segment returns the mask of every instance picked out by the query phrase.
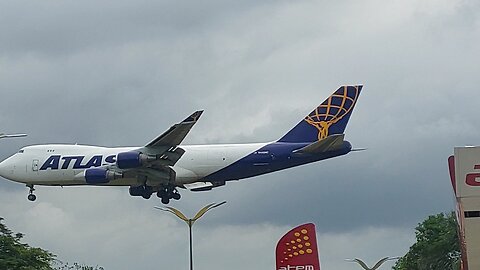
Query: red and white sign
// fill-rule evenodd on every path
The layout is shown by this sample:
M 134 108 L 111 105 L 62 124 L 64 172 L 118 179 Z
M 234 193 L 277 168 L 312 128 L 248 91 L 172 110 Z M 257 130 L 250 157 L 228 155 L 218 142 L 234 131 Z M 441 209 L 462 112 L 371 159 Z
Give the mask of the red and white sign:
M 301 225 L 293 229 L 283 236 L 277 244 L 276 251 L 276 270 L 320 270 L 320 265 L 316 237 L 315 226 L 312 222 L 307 224 Z
M 459 226 L 459 237 L 461 241 L 460 245 L 462 254 L 462 265 L 461 269 L 465 270 L 472 269 L 476 270 L 480 268 L 480 242 L 480 215 L 480 146 L 474 147 L 456 147 L 454 151 L 454 156 L 449 157 L 449 163 L 450 175 L 454 189 L 457 203 L 457 219 Z
M 480 196 L 480 147 L 460 147 L 455 149 L 454 158 L 454 162 L 450 162 L 454 164 L 454 173 L 456 181 L 455 189 L 457 198 L 478 197 Z

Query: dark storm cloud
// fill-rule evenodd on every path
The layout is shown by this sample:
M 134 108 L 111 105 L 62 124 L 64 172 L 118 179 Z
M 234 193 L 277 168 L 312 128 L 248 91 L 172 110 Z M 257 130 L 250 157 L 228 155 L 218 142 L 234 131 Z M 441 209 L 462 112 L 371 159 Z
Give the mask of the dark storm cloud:
M 341 189 L 356 193 L 344 195 L 352 199 L 365 194 L 366 199 L 378 189 L 398 193 L 391 186 L 415 185 L 413 174 L 430 178 L 430 171 L 441 172 L 440 166 L 423 169 L 418 163 L 427 164 L 434 154 L 450 152 L 442 147 L 453 141 L 462 144 L 463 135 L 470 142 L 477 129 L 465 115 L 472 115 L 468 108 L 475 108 L 472 99 L 460 99 L 471 94 L 477 82 L 470 80 L 472 70 L 479 69 L 469 61 L 469 54 L 475 51 L 474 42 L 459 44 L 444 32 L 455 33 L 459 28 L 468 33 L 475 32 L 475 28 L 465 27 L 459 17 L 468 12 L 466 25 L 474 25 L 477 19 L 469 12 L 470 6 L 459 6 L 446 17 L 423 15 L 416 22 L 407 18 L 389 19 L 389 25 L 381 26 L 361 15 L 357 19 L 374 28 L 370 31 L 344 18 L 333 22 L 320 18 L 321 22 L 341 30 L 313 32 L 324 27 L 305 25 L 305 21 L 284 21 L 283 16 L 290 6 L 276 7 L 274 13 L 255 29 L 237 28 L 262 12 L 250 12 L 251 6 L 221 6 L 228 12 L 237 11 L 227 25 L 212 26 L 211 20 L 221 20 L 222 15 L 209 16 L 200 9 L 163 3 L 135 4 L 123 1 L 111 9 L 74 3 L 60 4 L 46 2 L 24 18 L 31 19 L 18 21 L 24 31 L 5 31 L 7 39 L 16 44 L 16 52 L 3 57 L 2 88 L 5 92 L 2 108 L 10 108 L 1 116 L 5 127 L 31 133 L 26 143 L 64 142 L 115 145 L 143 144 L 194 109 L 205 108 L 207 112 L 188 142 L 238 142 L 274 140 L 279 137 L 343 82 L 366 83 L 365 89 L 348 131 L 350 140 L 372 148 L 368 154 L 355 153 L 357 159 L 367 156 L 373 166 L 363 174 L 365 184 L 352 190 L 347 188 L 358 182 L 341 175 L 331 181 L 341 185 L 325 189 L 320 186 L 317 190 Z M 53 36 L 55 32 L 74 46 L 59 41 L 70 53 L 64 54 L 56 47 L 46 49 L 39 44 L 34 55 L 14 34 L 30 38 L 36 30 L 49 31 L 40 36 Z M 175 27 L 176 37 L 148 33 L 149 20 L 155 21 L 154 26 Z M 20 5 L 7 6 L 3 20 L 13 22 L 12 14 L 19 14 Z M 211 42 L 191 31 L 190 26 L 211 32 Z M 272 50 L 264 50 L 267 40 L 257 38 L 272 30 L 270 36 L 274 42 Z M 297 171 L 262 178 L 279 178 L 291 183 Z M 225 43 L 231 45 L 237 40 L 237 54 L 221 54 L 230 51 L 218 45 Z M 368 184 L 370 177 L 392 179 L 373 188 Z M 308 35 L 278 31 L 278 26 L 289 25 L 288 31 L 303 28 Z M 58 20 L 79 31 L 68 31 L 53 27 Z M 318 167 L 310 166 L 299 170 L 313 178 Z M 291 43 L 274 43 L 290 36 L 298 38 Z M 195 13 L 184 22 L 176 14 Z M 284 189 L 285 194 L 278 193 L 278 200 L 282 203 L 290 190 Z M 376 202 L 367 200 L 365 208 L 372 209 Z M 419 185 L 424 192 L 428 192 L 426 183 L 420 181 Z M 375 35 L 383 41 L 377 44 L 370 41 Z M 116 27 L 108 18 L 120 18 Z M 342 4 L 328 8 L 337 11 L 343 8 Z M 81 42 L 76 42 L 73 33 L 79 33 Z M 135 45 L 116 38 L 124 36 Z M 314 206 L 328 201 L 310 201 Z M 444 186 L 439 199 L 448 193 Z M 182 44 L 186 40 L 197 40 L 192 44 Z M 337 175 L 332 167 L 326 174 Z M 310 197 L 329 198 L 328 194 Z M 341 28 L 342 24 L 351 24 L 350 28 Z M 281 215 L 275 215 L 272 220 L 282 219 Z M 8 154 L 14 152 L 15 147 L 9 147 Z M 347 43 L 341 42 L 348 37 L 353 38 Z M 381 168 L 386 172 L 372 173 Z M 262 11 L 267 8 L 261 5 L 258 10 Z M 422 157 L 422 161 L 415 161 L 415 157 Z M 230 70 L 221 71 L 231 64 Z M 254 189 L 263 190 L 261 184 Z M 341 212 L 348 211 L 347 204 Z M 246 19 L 238 15 L 244 12 Z M 156 13 L 160 20 L 152 18 Z M 359 166 L 356 171 L 366 170 Z M 42 25 L 32 23 L 38 20 Z
M 201 120 L 186 139 L 187 143 L 208 143 L 270 141 L 278 139 L 339 86 L 346 83 L 366 85 L 347 129 L 346 138 L 356 147 L 367 147 L 366 151 L 269 175 L 232 183 L 208 193 L 182 192 L 183 200 L 173 204 L 191 214 L 201 205 L 215 201 L 228 200 L 228 204 L 218 209 L 202 222 L 200 245 L 205 249 L 200 264 L 209 265 L 212 253 L 206 253 L 232 237 L 232 244 L 219 251 L 218 269 L 229 267 L 228 252 L 238 254 L 238 261 L 252 261 L 248 256 L 263 254 L 259 265 L 247 264 L 252 269 L 265 269 L 271 264 L 269 248 L 289 226 L 307 221 L 315 221 L 329 256 L 339 256 L 369 249 L 363 245 L 374 236 L 377 244 L 388 238 L 394 254 L 407 250 L 413 226 L 427 215 L 452 209 L 453 203 L 446 162 L 455 145 L 478 144 L 480 129 L 477 118 L 478 84 L 479 4 L 475 1 L 373 1 L 315 1 L 214 1 L 187 3 L 168 1 L 71 1 L 55 2 L 0 1 L 0 132 L 27 132 L 28 138 L 0 141 L 0 158 L 6 158 L 24 145 L 42 143 L 77 143 L 112 146 L 144 144 L 193 111 L 206 109 Z M 171 262 L 182 260 L 185 249 L 175 232 L 181 224 L 164 216 L 152 218 L 152 208 L 159 201 L 130 198 L 126 188 L 38 188 L 39 204 L 25 202 L 27 191 L 23 185 L 1 181 L 0 186 L 1 214 L 39 245 L 64 252 L 67 259 L 83 258 L 116 269 L 134 268 L 133 263 L 118 262 L 108 250 L 114 246 L 117 255 L 132 254 L 132 242 L 144 261 L 154 265 L 158 258 Z M 95 250 L 70 245 L 83 238 L 94 239 Z M 333 269 L 353 269 L 330 258 L 323 261 Z M 372 260 L 387 247 L 380 246 L 366 255 Z M 401 235 L 396 243 L 390 242 L 389 232 Z M 59 231 L 68 236 L 64 241 L 54 240 Z M 32 217 L 39 221 L 30 224 Z
M 47 54 L 51 57 L 65 56 L 80 50 L 107 48 L 121 44 L 127 44 L 141 40 L 166 40 L 203 32 L 214 24 L 221 23 L 228 23 L 228 18 L 236 13 L 252 9 L 252 1 L 212 1 L 192 2 L 160 1 L 143 0 L 134 2 L 123 0 L 119 1 L 84 1 L 80 3 L 75 1 L 46 1 L 38 2 L 20 1 L 16 2 L 2 1 L 0 15 L 0 29 L 1 33 L 0 37 L 2 54 L 31 53 L 38 53 Z M 262 5 L 268 5 L 268 1 Z

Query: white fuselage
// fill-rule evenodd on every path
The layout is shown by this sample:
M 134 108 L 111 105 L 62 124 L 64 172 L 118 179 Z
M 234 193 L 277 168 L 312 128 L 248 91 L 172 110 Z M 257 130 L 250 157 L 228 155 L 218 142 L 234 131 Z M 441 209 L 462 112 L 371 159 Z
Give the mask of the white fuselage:
M 95 167 L 113 165 L 118 153 L 137 150 L 141 147 L 117 147 L 113 148 L 79 145 L 72 145 L 52 144 L 50 145 L 40 145 L 24 147 L 17 153 L 0 163 L 0 175 L 13 181 L 36 185 L 57 185 L 62 186 L 87 184 L 82 177 L 86 169 Z M 176 174 L 176 184 L 181 185 L 195 182 L 207 176 L 228 166 L 267 144 L 265 143 L 257 143 L 253 144 L 200 145 L 184 145 L 180 147 L 186 151 L 172 168 Z M 140 184 L 138 178 L 122 178 L 110 182 L 104 185 L 122 185 L 126 186 Z

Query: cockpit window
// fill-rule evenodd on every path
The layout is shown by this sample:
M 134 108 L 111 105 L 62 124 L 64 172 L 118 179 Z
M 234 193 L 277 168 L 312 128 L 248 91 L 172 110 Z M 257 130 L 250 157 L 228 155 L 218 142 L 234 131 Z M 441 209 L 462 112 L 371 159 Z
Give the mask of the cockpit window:
M 24 152 L 23 148 L 21 151 L 20 149 L 18 153 L 24 153 Z

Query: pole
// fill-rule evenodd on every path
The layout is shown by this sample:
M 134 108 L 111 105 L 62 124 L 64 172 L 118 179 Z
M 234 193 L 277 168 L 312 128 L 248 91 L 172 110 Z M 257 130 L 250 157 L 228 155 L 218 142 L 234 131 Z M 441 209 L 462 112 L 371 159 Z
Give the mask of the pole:
M 193 270 L 193 259 L 192 230 L 193 224 L 199 219 L 208 211 L 212 209 L 220 206 L 226 203 L 226 201 L 217 204 L 213 203 L 206 206 L 199 210 L 197 214 L 196 214 L 194 218 L 187 218 L 185 215 L 175 208 L 166 206 L 165 208 L 159 207 L 153 207 L 155 208 L 164 211 L 169 212 L 173 214 L 185 222 L 186 222 L 189 227 L 189 240 L 190 262 L 190 270 Z
M 192 240 L 192 226 L 193 224 L 191 219 L 190 218 L 188 223 L 189 227 L 189 236 L 190 242 L 189 240 L 190 248 L 190 270 L 193 270 L 193 257 Z

